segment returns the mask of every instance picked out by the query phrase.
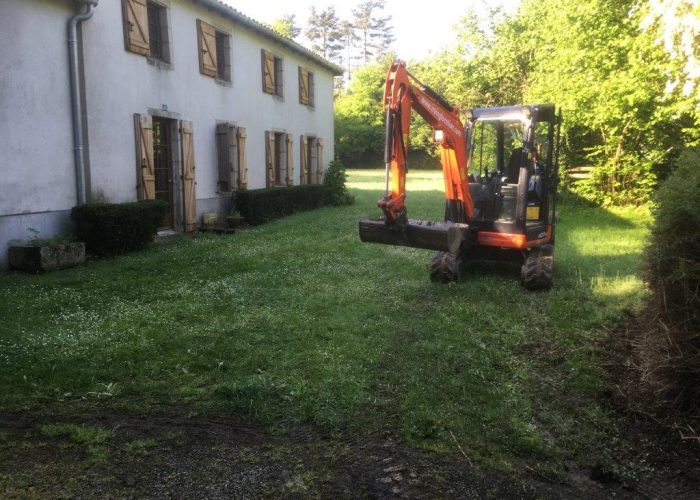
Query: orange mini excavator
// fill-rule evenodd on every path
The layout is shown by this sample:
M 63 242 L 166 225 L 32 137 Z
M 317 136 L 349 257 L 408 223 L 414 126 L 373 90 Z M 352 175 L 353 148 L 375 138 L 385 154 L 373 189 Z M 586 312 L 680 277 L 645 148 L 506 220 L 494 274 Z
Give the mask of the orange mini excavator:
M 430 276 L 433 281 L 448 282 L 460 279 L 466 262 L 473 260 L 506 260 L 521 263 L 521 282 L 528 290 L 549 289 L 552 284 L 555 196 L 558 179 L 558 158 L 561 116 L 556 114 L 554 104 L 545 104 L 472 109 L 467 111 L 463 125 L 459 110 L 408 72 L 403 61 L 393 61 L 388 73 L 384 96 L 386 116 L 385 153 L 386 175 L 385 196 L 377 203 L 384 216 L 379 219 L 365 219 L 358 222 L 361 241 L 398 245 L 436 250 L 430 264 Z M 408 219 L 405 205 L 408 139 L 412 108 L 432 126 L 443 169 L 446 202 L 444 222 Z

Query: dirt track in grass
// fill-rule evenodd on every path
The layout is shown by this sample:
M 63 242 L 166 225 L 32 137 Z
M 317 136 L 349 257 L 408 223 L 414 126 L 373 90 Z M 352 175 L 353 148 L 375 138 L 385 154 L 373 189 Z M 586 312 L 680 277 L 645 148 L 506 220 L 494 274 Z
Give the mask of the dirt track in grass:
M 508 473 L 474 466 L 468 458 L 458 453 L 451 455 L 437 454 L 409 447 L 390 435 L 363 435 L 323 434 L 310 427 L 295 427 L 283 433 L 271 433 L 258 426 L 238 422 L 228 418 L 191 415 L 179 408 L 140 416 L 93 411 L 79 415 L 47 415 L 28 413 L 0 413 L 0 498 L 468 498 L 699 498 L 700 465 L 697 445 L 681 441 L 678 436 L 647 421 L 630 421 L 627 436 L 620 436 L 620 460 L 628 460 L 625 443 L 636 443 L 635 451 L 647 465 L 638 477 L 621 477 L 608 470 L 580 470 L 572 465 L 565 477 L 547 478 L 535 476 L 525 464 Z M 58 422 L 112 430 L 112 436 L 101 451 L 88 443 L 79 443 L 67 436 L 49 436 L 45 426 Z

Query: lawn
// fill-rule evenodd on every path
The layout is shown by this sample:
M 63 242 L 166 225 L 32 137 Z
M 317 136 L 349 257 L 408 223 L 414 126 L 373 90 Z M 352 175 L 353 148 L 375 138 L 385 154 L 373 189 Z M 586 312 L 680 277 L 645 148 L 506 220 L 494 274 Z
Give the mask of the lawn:
M 379 215 L 375 204 L 383 188 L 382 172 L 351 170 L 348 182 L 357 204 L 307 212 L 232 235 L 201 234 L 151 246 L 147 251 L 117 258 L 90 261 L 84 267 L 36 276 L 8 273 L 0 277 L 0 409 L 60 412 L 91 407 L 134 413 L 152 412 L 176 404 L 206 415 L 232 414 L 281 433 L 301 423 L 335 433 L 390 433 L 412 446 L 468 456 L 475 462 L 506 469 L 525 458 L 532 468 L 557 474 L 563 459 L 586 463 L 607 438 L 601 429 L 614 425 L 611 414 L 601 405 L 603 341 L 609 330 L 637 307 L 644 292 L 638 271 L 649 220 L 648 213 L 631 209 L 607 210 L 569 204 L 559 207 L 554 290 L 534 294 L 521 289 L 517 266 L 474 262 L 463 282 L 447 285 L 431 283 L 428 278 L 429 251 L 360 243 L 357 232 L 358 218 Z M 432 171 L 410 172 L 407 203 L 410 217 L 439 219 L 442 211 L 441 177 Z

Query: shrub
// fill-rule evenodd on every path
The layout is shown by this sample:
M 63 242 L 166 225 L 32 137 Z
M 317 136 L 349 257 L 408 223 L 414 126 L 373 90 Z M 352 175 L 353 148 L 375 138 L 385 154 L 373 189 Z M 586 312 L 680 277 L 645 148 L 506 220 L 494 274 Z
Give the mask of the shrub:
M 345 167 L 338 159 L 330 162 L 322 185 L 300 185 L 289 187 L 277 187 L 236 192 L 232 193 L 232 201 L 233 209 L 238 211 L 248 224 L 257 225 L 301 211 L 315 209 L 323 206 L 349 204 L 353 203 L 354 199 L 347 191 L 345 184 L 346 178 Z
M 235 192 L 233 202 L 234 208 L 238 210 L 248 224 L 257 225 L 300 211 L 321 207 L 324 203 L 325 188 L 321 185 L 300 185 L 286 188 L 269 188 Z
M 657 195 L 656 218 L 645 254 L 645 278 L 652 292 L 647 312 L 651 320 L 639 343 L 639 364 L 643 371 L 642 376 L 652 384 L 655 395 L 663 401 L 687 409 L 700 407 L 700 150 L 686 152 L 680 159 L 676 170 L 660 188 Z
M 346 183 L 347 178 L 345 165 L 338 159 L 330 162 L 324 177 L 324 183 L 325 191 L 324 204 L 329 205 L 348 205 L 354 203 L 354 198 L 347 192 Z
M 167 203 L 161 200 L 149 200 L 137 202 L 115 204 L 95 203 L 72 207 L 71 218 L 76 224 L 76 236 L 78 240 L 85 242 L 87 251 L 96 255 L 108 255 L 124 253 L 144 248 L 153 238 L 162 222 L 167 209 Z

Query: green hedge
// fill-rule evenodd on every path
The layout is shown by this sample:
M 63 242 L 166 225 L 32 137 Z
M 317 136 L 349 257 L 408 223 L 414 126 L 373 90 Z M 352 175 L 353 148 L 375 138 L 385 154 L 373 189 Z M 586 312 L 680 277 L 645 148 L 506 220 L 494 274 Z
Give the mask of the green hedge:
M 257 225 L 301 211 L 308 210 L 330 205 L 345 205 L 354 203 L 354 198 L 348 193 L 345 185 L 346 179 L 345 167 L 338 159 L 330 162 L 324 176 L 324 185 L 301 185 L 289 187 L 279 187 L 246 191 L 234 192 L 232 200 L 234 209 L 238 211 L 248 224 Z
M 152 241 L 158 229 L 162 224 L 168 205 L 163 200 L 149 200 L 137 202 L 114 204 L 95 203 L 73 207 L 70 218 L 76 223 L 76 236 L 78 240 L 85 242 L 87 251 L 96 255 L 108 255 L 119 254 L 141 249 Z
M 284 188 L 271 188 L 234 192 L 234 206 L 240 213 L 248 224 L 257 225 L 300 211 L 313 209 L 323 206 L 326 199 L 326 191 L 323 185 L 302 185 Z
M 680 407 L 697 411 L 700 405 L 700 149 L 686 151 L 679 160 L 677 169 L 660 188 L 656 196 L 657 205 L 650 240 L 645 253 L 645 278 L 651 290 L 650 310 L 653 319 L 650 324 L 664 326 L 655 330 L 655 337 L 648 337 L 646 344 L 642 343 L 649 375 L 646 379 L 657 384 L 656 392 L 664 395 L 667 401 Z

